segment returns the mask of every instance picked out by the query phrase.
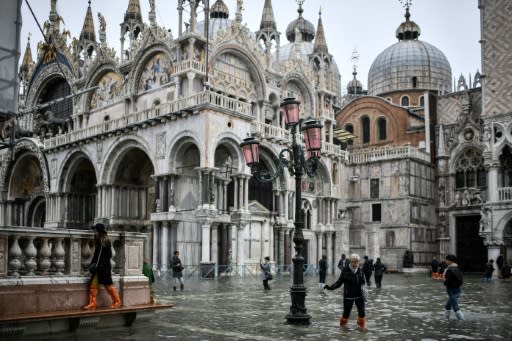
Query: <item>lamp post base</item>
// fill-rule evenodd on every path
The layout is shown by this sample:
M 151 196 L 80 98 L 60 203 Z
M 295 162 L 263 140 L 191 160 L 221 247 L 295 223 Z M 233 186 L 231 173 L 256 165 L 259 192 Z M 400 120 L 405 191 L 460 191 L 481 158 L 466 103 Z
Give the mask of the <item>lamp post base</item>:
M 289 313 L 291 314 L 286 315 L 287 322 L 288 324 L 299 325 L 309 325 L 311 316 L 308 314 L 302 314 L 296 313 L 298 314 L 293 314 Z
M 290 312 L 286 316 L 287 322 L 288 324 L 305 325 L 310 324 L 310 320 L 311 316 L 307 312 L 305 305 L 306 288 L 302 285 L 295 285 L 290 288 L 290 292 L 292 301 L 292 305 L 290 307 Z

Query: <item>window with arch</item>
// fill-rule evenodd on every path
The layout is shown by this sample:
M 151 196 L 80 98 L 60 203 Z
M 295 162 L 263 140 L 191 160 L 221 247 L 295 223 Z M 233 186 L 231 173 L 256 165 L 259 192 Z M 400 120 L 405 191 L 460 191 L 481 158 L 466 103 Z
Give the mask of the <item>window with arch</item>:
M 483 158 L 480 151 L 474 149 L 466 150 L 456 163 L 455 184 L 455 188 L 482 187 L 486 187 L 486 172 L 484 166 Z
M 352 134 L 354 133 L 354 129 L 352 124 L 346 124 L 344 130 Z M 353 139 L 348 139 L 347 141 L 347 145 L 352 146 L 353 144 Z
M 500 187 L 512 187 L 512 150 L 507 144 L 503 149 L 500 156 L 499 155 L 499 159 L 501 166 L 500 174 L 502 178 L 500 179 L 501 185 Z
M 418 83 L 418 79 L 415 75 L 413 78 L 412 76 L 412 87 L 415 88 L 417 87 Z
M 71 89 L 67 81 L 63 78 L 58 77 L 53 79 L 46 85 L 39 98 L 39 104 L 50 102 L 54 100 L 59 99 L 65 98 L 71 94 Z M 72 115 L 72 98 L 68 98 L 63 100 L 56 102 L 52 104 L 47 108 L 43 109 L 40 111 L 47 120 L 54 117 L 47 117 L 47 113 L 50 111 L 55 118 L 66 118 Z
M 391 103 L 393 102 L 391 97 L 388 97 L 385 99 Z
M 402 106 L 406 107 L 410 105 L 410 101 L 408 96 L 403 96 L 401 99 L 401 106 Z
M 419 99 L 419 105 L 423 107 L 425 106 L 425 100 L 424 96 L 420 96 Z
M 370 141 L 370 120 L 368 116 L 363 116 L 361 119 L 361 129 L 362 143 L 365 144 L 369 143 Z
M 386 118 L 382 117 L 379 117 L 377 121 L 377 125 L 378 139 L 382 141 L 387 139 L 387 125 Z

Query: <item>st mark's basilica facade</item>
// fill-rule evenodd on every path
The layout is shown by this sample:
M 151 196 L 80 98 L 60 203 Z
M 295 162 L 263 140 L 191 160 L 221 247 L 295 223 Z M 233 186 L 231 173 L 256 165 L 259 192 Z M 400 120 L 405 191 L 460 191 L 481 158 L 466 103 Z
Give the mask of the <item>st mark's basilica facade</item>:
M 425 268 L 433 257 L 456 253 L 467 271 L 480 271 L 487 258 L 495 258 L 501 253 L 512 258 L 512 74 L 509 63 L 512 53 L 508 32 L 512 30 L 507 0 L 479 0 L 482 32 L 482 66 L 472 79 L 460 77 L 454 85 L 450 63 L 438 48 L 420 39 L 420 29 L 407 7 L 404 22 L 389 25 L 390 33 L 396 25 L 396 42 L 376 57 L 368 76 L 368 90 L 363 89 L 355 71 L 351 82 L 342 85 L 337 65 L 327 46 L 337 43 L 334 37 L 325 37 L 321 14 L 315 27 L 299 4 L 297 18 L 286 27 L 276 21 L 270 0 L 263 1 L 260 28 L 248 28 L 243 22 L 242 1 L 216 1 L 208 8 L 202 0 L 178 0 L 178 32 L 172 34 L 157 23 L 154 0 L 146 22 L 138 0 L 129 0 L 120 30 L 122 54 L 110 48 L 105 35 L 108 15 L 97 14 L 96 27 L 92 5 L 84 9 L 85 20 L 79 37 L 71 38 L 61 27 L 62 13 L 57 13 L 56 0 L 52 0 L 44 28 L 48 41 L 38 43 L 35 59 L 28 42 L 20 70 L 20 113 L 17 123 L 3 122 L 2 138 L 16 134 L 15 148 L 2 151 L 0 171 L 0 276 L 4 282 L 17 278 L 37 278 L 38 286 L 57 276 L 75 284 L 78 293 L 86 281 L 86 267 L 92 255 L 91 224 L 105 222 L 113 242 L 115 280 L 124 288 L 125 302 L 137 303 L 137 290 L 142 290 L 141 261 L 146 257 L 156 270 L 167 271 L 173 251 L 178 250 L 189 271 L 206 271 L 211 276 L 255 271 L 261 259 L 269 255 L 277 270 L 288 273 L 293 255 L 293 223 L 297 214 L 304 220 L 305 263 L 314 266 L 324 254 L 333 271 L 342 252 L 380 257 L 390 270 Z M 279 104 L 287 96 L 301 101 L 301 116 L 318 118 L 323 125 L 321 159 L 316 177 L 303 177 L 301 211 L 295 212 L 295 179 L 285 171 L 271 183 L 262 184 L 252 178 L 239 145 L 248 134 L 260 140 L 260 167 L 273 173 L 279 168 L 278 155 L 291 141 Z

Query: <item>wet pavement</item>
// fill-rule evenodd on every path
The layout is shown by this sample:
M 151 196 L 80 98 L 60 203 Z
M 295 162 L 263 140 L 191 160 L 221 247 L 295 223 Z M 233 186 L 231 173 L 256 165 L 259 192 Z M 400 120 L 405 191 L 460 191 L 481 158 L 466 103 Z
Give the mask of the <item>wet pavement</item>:
M 226 277 L 215 280 L 186 279 L 184 291 L 173 292 L 170 279 L 158 278 L 154 286 L 158 302 L 176 304 L 173 309 L 156 312 L 151 321 L 136 321 L 132 328 L 84 331 L 72 336 L 67 335 L 66 339 L 95 339 L 100 336 L 102 340 L 308 340 L 417 340 L 425 341 L 442 340 L 512 340 L 512 282 L 505 283 L 498 279 L 486 284 L 478 275 L 466 275 L 460 305 L 466 319 L 458 322 L 453 315 L 448 321 L 444 317 L 444 306 L 446 295 L 442 281 L 432 280 L 424 274 L 385 274 L 382 289 L 371 288 L 367 308 L 368 332 L 359 332 L 356 327 L 357 310 L 354 306 L 350 319 L 348 330 L 339 328 L 339 318 L 342 312 L 341 300 L 342 288 L 332 291 L 322 291 L 318 288 L 317 277 L 305 276 L 305 283 L 308 288 L 306 306 L 311 317 L 311 324 L 307 326 L 288 325 L 284 316 L 288 314 L 291 300 L 289 292 L 290 276 L 275 276 L 275 280 L 271 281 L 272 290 L 264 292 L 261 281 L 256 277 L 244 278 Z M 329 276 L 326 283 L 331 284 L 338 278 Z

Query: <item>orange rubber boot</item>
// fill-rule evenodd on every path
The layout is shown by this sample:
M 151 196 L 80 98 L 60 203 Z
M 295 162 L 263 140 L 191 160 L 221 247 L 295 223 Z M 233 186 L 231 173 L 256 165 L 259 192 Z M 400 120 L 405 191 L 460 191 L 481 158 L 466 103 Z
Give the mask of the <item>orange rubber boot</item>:
M 83 307 L 84 310 L 91 310 L 96 309 L 96 305 L 97 305 L 96 301 L 98 290 L 96 286 L 91 286 L 89 292 L 89 304 Z
M 347 318 L 341 317 L 340 320 L 340 327 L 342 327 L 342 328 L 347 326 L 349 319 Z
M 366 326 L 365 328 L 366 322 L 366 321 L 365 317 L 358 317 L 357 321 L 358 329 L 363 332 L 366 332 L 367 330 Z
M 119 308 L 121 305 L 121 301 L 116 289 L 115 288 L 113 285 L 107 285 L 105 287 L 113 302 L 110 308 Z

